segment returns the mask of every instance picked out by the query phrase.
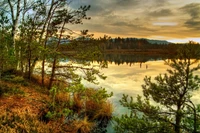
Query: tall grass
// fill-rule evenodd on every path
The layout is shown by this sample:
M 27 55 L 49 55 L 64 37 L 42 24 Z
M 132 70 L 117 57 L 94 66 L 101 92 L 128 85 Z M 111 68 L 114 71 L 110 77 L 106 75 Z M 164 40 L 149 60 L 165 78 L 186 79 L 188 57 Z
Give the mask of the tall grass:
M 74 128 L 73 132 L 76 133 L 90 133 L 92 130 L 94 126 L 94 123 L 89 121 L 87 117 L 83 117 L 85 118 L 81 120 L 76 120 L 73 122 Z

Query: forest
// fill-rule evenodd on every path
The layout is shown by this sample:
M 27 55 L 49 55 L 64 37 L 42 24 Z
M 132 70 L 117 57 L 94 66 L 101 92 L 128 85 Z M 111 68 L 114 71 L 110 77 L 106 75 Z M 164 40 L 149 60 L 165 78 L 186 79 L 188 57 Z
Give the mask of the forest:
M 166 41 L 158 40 L 151 40 L 143 38 L 119 38 L 121 37 L 114 38 L 110 38 L 108 37 L 106 42 L 101 45 L 100 46 L 102 50 L 106 53 L 114 53 L 112 52 L 119 53 L 144 53 L 153 55 L 157 54 L 164 55 L 176 55 L 177 53 L 177 49 L 178 49 L 183 46 L 182 43 L 171 43 Z M 191 41 L 190 42 L 191 44 L 198 48 L 199 47 L 198 43 Z

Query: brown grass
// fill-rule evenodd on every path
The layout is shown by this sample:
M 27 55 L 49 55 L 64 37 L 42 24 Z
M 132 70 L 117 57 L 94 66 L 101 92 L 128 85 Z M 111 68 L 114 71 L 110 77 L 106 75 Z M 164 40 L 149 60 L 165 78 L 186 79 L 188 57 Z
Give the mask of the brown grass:
M 48 133 L 50 130 L 50 128 L 46 126 L 46 124 L 38 120 L 36 115 L 31 112 L 30 112 L 27 110 L 18 110 L 12 111 L 4 110 L 2 114 L 1 112 L 0 119 L 0 133 L 6 133 L 4 132 L 12 133 L 29 132 L 46 133 Z
M 31 80 L 32 82 L 41 86 L 42 86 L 42 77 L 39 75 L 32 75 Z M 45 77 L 44 80 L 44 85 L 43 86 L 47 88 L 49 85 L 49 79 L 50 81 L 49 77 Z
M 61 132 L 63 127 L 62 128 L 63 123 L 59 120 L 46 123 L 40 120 L 40 113 L 42 108 L 44 108 L 48 107 L 48 104 L 50 100 L 48 94 L 44 93 L 42 93 L 35 88 L 37 86 L 33 85 L 30 87 L 24 87 L 20 86 L 20 90 L 24 92 L 24 95 L 11 95 L 1 96 L 0 99 L 0 133 L 6 133 L 4 132 L 11 133 L 17 133 L 26 132 L 30 133 L 34 132 L 41 133 L 52 133 L 50 132 L 56 133 Z M 5 85 L 9 87 L 10 88 L 15 87 L 15 84 L 2 81 L 1 80 L 1 85 Z
M 44 83 L 42 86 L 42 77 L 39 75 L 32 75 L 31 80 L 32 82 L 36 84 L 44 87 L 47 88 L 49 87 L 50 79 L 50 77 L 45 76 L 44 79 Z M 53 85 L 51 86 L 56 86 L 59 90 L 63 90 L 62 89 L 67 87 L 68 84 L 64 81 L 60 80 L 56 81 L 53 81 Z
M 110 120 L 112 118 L 113 108 L 112 104 L 108 101 L 106 101 L 108 100 L 103 98 L 99 96 L 97 97 L 99 98 L 95 97 L 96 98 L 98 99 L 95 99 L 94 100 L 94 95 L 98 94 L 98 91 L 93 89 L 87 89 L 86 94 L 88 98 L 86 102 L 86 114 L 90 119 L 97 120 Z
M 89 119 L 86 117 L 85 116 L 83 120 L 76 120 L 73 122 L 74 128 L 73 132 L 76 133 L 90 133 L 91 132 L 93 127 L 94 127 L 95 124 L 87 120 Z
M 89 89 L 88 93 L 85 98 L 82 93 L 75 93 L 71 99 L 70 97 L 70 93 L 61 90 L 57 93 L 55 98 L 55 102 L 59 105 L 57 109 L 62 111 L 62 107 L 69 107 L 71 102 L 73 103 L 72 108 L 75 113 L 79 114 L 85 111 L 88 116 L 81 120 L 77 119 L 67 124 L 64 122 L 66 121 L 65 117 L 61 117 L 56 119 L 51 119 L 47 121 L 40 118 L 46 116 L 42 112 L 46 111 L 46 114 L 49 110 L 49 104 L 52 100 L 48 93 L 44 93 L 45 88 L 43 88 L 32 82 L 28 84 L 30 86 L 23 86 L 17 85 L 21 92 L 25 92 L 22 94 L 2 95 L 0 98 L 0 133 L 8 132 L 9 133 L 31 132 L 42 133 L 60 133 L 64 132 L 75 133 L 77 132 L 82 133 L 90 133 L 95 125 L 92 121 L 98 119 L 110 118 L 112 114 L 112 108 L 111 104 L 106 101 L 98 101 L 93 100 L 92 95 L 96 94 L 96 90 Z M 9 88 L 16 87 L 17 84 L 0 81 L 0 86 L 5 86 Z M 35 77 L 35 82 L 39 83 L 40 79 Z M 84 106 L 84 102 L 86 102 L 86 106 Z
M 72 109 L 79 114 L 83 107 L 83 101 L 80 96 L 80 94 L 76 93 L 73 95 L 73 105 Z
M 112 114 L 114 110 L 113 111 L 113 107 L 111 103 L 110 102 L 106 102 L 101 104 L 101 108 L 97 111 L 94 117 L 94 119 L 101 120 L 110 120 L 112 118 Z
M 2 96 L 0 99 L 0 113 L 1 111 L 0 118 L 0 132 L 4 133 L 5 132 L 11 133 L 26 132 L 37 131 L 38 133 L 41 132 L 48 132 L 48 129 L 44 122 L 39 121 L 38 116 L 38 114 L 41 108 L 45 105 L 45 101 L 48 101 L 49 99 L 47 95 L 38 93 L 35 89 L 27 87 L 24 87 L 20 86 L 19 89 L 24 92 L 24 95 L 12 95 Z M 3 84 L 8 86 L 10 88 L 15 87 L 15 84 L 9 83 L 8 83 L 1 81 L 1 85 Z
M 100 104 L 92 100 L 87 100 L 86 103 L 86 114 L 90 119 L 94 119 L 94 117 L 98 110 L 100 110 L 101 106 Z
M 67 103 L 65 102 L 69 103 L 70 101 L 70 94 L 67 92 L 58 92 L 56 95 L 55 99 L 58 104 Z

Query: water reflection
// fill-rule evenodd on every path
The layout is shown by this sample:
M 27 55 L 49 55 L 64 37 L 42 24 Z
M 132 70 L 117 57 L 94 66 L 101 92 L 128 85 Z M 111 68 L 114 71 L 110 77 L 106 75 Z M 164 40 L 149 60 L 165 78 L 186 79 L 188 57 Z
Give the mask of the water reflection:
M 133 97 L 136 100 L 137 95 L 143 95 L 142 89 L 141 85 L 145 83 L 144 82 L 143 80 L 145 76 L 151 76 L 153 80 L 155 78 L 154 77 L 160 74 L 164 74 L 169 67 L 170 66 L 164 65 L 164 60 L 161 59 L 168 59 L 159 57 L 153 58 L 150 56 L 139 56 L 128 55 L 127 57 L 124 55 L 110 55 L 105 58 L 107 59 L 111 58 L 110 59 L 108 64 L 108 68 L 102 69 L 101 72 L 105 74 L 108 78 L 106 80 L 98 79 L 99 83 L 97 86 L 86 81 L 83 81 L 83 84 L 88 87 L 95 87 L 93 88 L 101 87 L 105 87 L 108 92 L 112 92 L 115 94 L 110 99 L 114 106 L 114 115 L 118 115 L 126 113 L 128 113 L 128 110 L 120 105 L 119 101 L 122 97 L 123 93 Z M 200 90 L 192 92 L 192 100 L 195 104 L 200 103 L 200 100 L 199 96 Z M 108 129 L 110 133 L 114 132 L 111 125 L 110 127 L 109 125 Z M 200 71 L 198 71 L 194 73 L 200 76 Z M 118 58 L 113 58 L 116 57 Z
M 110 61 L 108 64 L 108 68 L 102 69 L 101 72 L 105 74 L 108 78 L 106 80 L 98 79 L 99 83 L 98 87 L 99 87 L 103 87 L 107 89 L 108 92 L 112 92 L 115 94 L 114 95 L 111 99 L 111 100 L 115 106 L 116 114 L 120 114 L 124 109 L 123 108 L 119 106 L 119 100 L 122 96 L 123 94 L 127 94 L 134 97 L 135 99 L 138 95 L 142 95 L 142 89 L 141 85 L 145 83 L 144 82 L 143 80 L 145 76 L 151 76 L 153 80 L 155 78 L 154 77 L 160 74 L 164 74 L 169 66 L 165 65 L 164 64 L 164 60 L 158 60 L 162 58 L 154 58 L 145 56 L 145 59 L 144 58 L 140 58 L 136 56 L 129 55 L 128 57 L 116 55 L 111 55 L 107 57 L 119 57 L 115 59 L 115 61 Z M 193 92 L 193 99 L 195 103 L 200 103 L 200 100 L 197 92 Z M 83 81 L 84 84 L 89 87 L 97 87 L 97 86 L 86 81 Z M 120 62 L 114 62 L 116 61 L 120 59 L 121 58 L 126 58 L 127 60 L 125 61 L 120 60 Z M 198 71 L 194 74 L 196 74 L 200 75 L 200 71 Z M 130 63 L 121 63 L 123 62 L 127 62 L 128 59 L 129 59 Z M 143 59 L 145 60 L 136 60 L 137 59 Z M 129 58 L 133 57 L 133 59 Z M 131 61 L 135 60 L 132 62 Z
M 164 61 L 162 60 L 159 60 L 155 61 L 148 61 L 144 63 L 135 63 L 131 66 L 130 66 L 126 64 L 118 65 L 111 63 L 108 64 L 108 68 L 104 69 L 101 70 L 101 72 L 105 74 L 107 77 L 107 79 L 105 80 L 98 79 L 99 83 L 98 87 L 100 87 L 101 86 L 106 88 L 108 92 L 112 92 L 115 94 L 114 95 L 111 99 L 111 100 L 114 104 L 116 109 L 116 112 L 114 112 L 118 114 L 121 112 L 121 108 L 123 111 L 124 109 L 119 106 L 119 100 L 122 96 L 122 94 L 128 94 L 136 98 L 137 95 L 142 95 L 142 89 L 141 85 L 143 84 L 143 79 L 146 75 L 149 76 L 155 77 L 156 76 L 160 73 L 164 73 L 167 67 L 167 66 L 164 65 Z M 89 87 L 95 87 L 94 85 L 86 81 L 83 81 L 84 84 Z M 148 70 L 147 68 L 148 66 Z
M 172 58 L 170 55 L 166 55 L 152 54 L 154 55 L 146 54 L 103 54 L 103 56 L 97 61 L 108 61 L 112 64 L 113 63 L 117 65 L 125 64 L 131 66 L 135 63 L 140 63 L 142 66 L 142 63 L 144 63 L 148 61 L 152 61 L 161 60 Z M 145 67 L 148 68 L 148 65 Z

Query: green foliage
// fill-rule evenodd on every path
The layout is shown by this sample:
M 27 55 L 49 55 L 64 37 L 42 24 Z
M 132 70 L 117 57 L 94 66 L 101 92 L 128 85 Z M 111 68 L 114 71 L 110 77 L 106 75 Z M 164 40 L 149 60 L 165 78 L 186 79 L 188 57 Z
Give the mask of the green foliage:
M 52 87 L 50 91 L 50 94 L 52 98 L 52 103 L 53 109 L 55 106 L 55 98 L 57 94 L 57 90 L 58 91 L 56 87 Z
M 122 115 L 119 119 L 118 117 L 114 117 L 113 119 L 115 122 L 116 126 L 114 128 L 116 132 L 117 133 L 150 133 L 170 133 L 174 133 L 171 126 L 165 123 L 156 122 L 156 121 L 149 120 L 149 118 L 144 115 L 140 115 L 140 116 L 137 114 L 133 114 L 129 115 Z
M 158 132 L 169 133 L 167 132 L 173 133 L 173 129 L 172 125 L 171 125 L 165 121 L 161 121 L 159 120 L 163 120 L 167 119 L 164 114 L 159 115 L 160 111 L 161 111 L 160 107 L 152 105 L 151 105 L 149 100 L 147 99 L 142 100 L 142 97 L 140 96 L 137 97 L 137 101 L 135 102 L 133 101 L 133 97 L 129 97 L 128 95 L 123 95 L 122 99 L 120 101 L 121 105 L 128 108 L 131 111 L 129 115 L 127 114 L 123 115 L 120 117 L 114 117 L 115 124 L 116 126 L 114 127 L 117 132 L 124 132 L 143 133 L 143 132 L 150 133 L 160 133 Z
M 113 96 L 113 92 L 112 91 L 109 95 L 107 92 L 105 89 L 106 88 L 100 88 L 96 90 L 93 91 L 96 93 L 93 93 L 89 94 L 90 99 L 91 99 L 98 103 L 104 101 L 105 101 L 109 98 Z
M 18 87 L 20 86 L 12 86 L 4 85 L 0 85 L 0 96 L 14 95 L 18 95 L 23 96 L 25 94 L 24 91 L 23 91 Z
M 51 101 L 49 104 L 48 109 L 45 114 L 44 113 L 46 119 L 51 120 L 55 120 L 65 118 L 65 122 L 72 124 L 72 121 L 75 120 L 79 119 L 81 121 L 79 122 L 84 121 L 85 117 L 85 115 L 88 119 L 88 121 L 96 123 L 96 126 L 92 127 L 94 128 L 94 132 L 101 132 L 105 131 L 105 129 L 108 123 L 111 119 L 112 117 L 113 109 L 112 104 L 107 101 L 109 97 L 113 95 L 112 93 L 108 94 L 106 90 L 104 88 L 94 89 L 85 88 L 83 85 L 77 82 L 75 82 L 65 88 L 62 88 L 58 89 L 57 87 L 53 87 L 50 91 Z
M 17 72 L 16 72 L 12 70 L 7 70 L 9 71 L 4 71 L 2 74 L 2 80 L 10 82 L 17 84 L 24 85 L 22 86 L 27 86 L 28 84 L 28 82 L 21 76 L 17 76 Z
M 14 77 L 11 81 L 15 83 L 24 83 L 25 82 L 24 78 L 20 76 L 15 76 L 17 77 Z
M 83 86 L 84 85 L 78 82 L 73 82 L 70 84 L 69 85 L 66 89 L 67 92 L 72 93 L 77 93 L 75 92 L 80 93 L 81 93 L 85 92 L 86 88 Z M 79 81 L 80 81 L 80 80 L 79 79 Z
M 46 115 L 45 116 L 46 118 L 51 119 L 56 119 L 56 115 L 57 116 L 55 112 L 48 111 Z
M 16 58 L 15 57 L 12 53 L 13 53 L 13 48 L 11 46 L 12 41 L 10 31 L 9 33 L 9 29 L 10 27 L 5 23 L 8 21 L 3 19 L 8 16 L 4 16 L 4 15 L 3 13 L 2 15 L 2 11 L 1 14 L 2 16 L 0 16 L 0 21 L 1 19 L 0 26 L 0 43 L 1 41 L 0 46 L 0 74 L 4 71 L 10 69 L 12 69 L 14 65 L 15 67 L 16 62 Z

